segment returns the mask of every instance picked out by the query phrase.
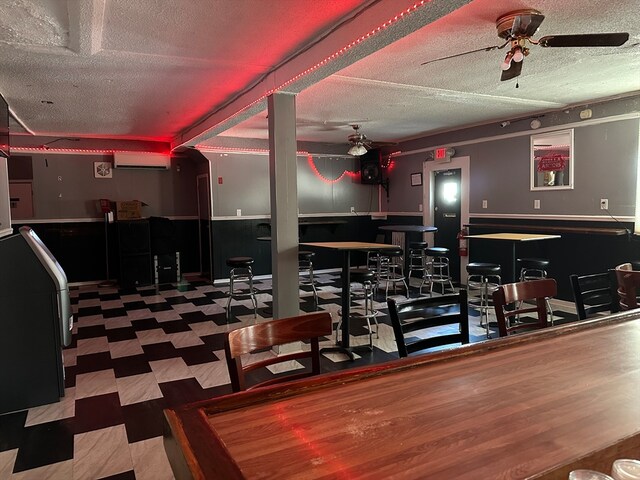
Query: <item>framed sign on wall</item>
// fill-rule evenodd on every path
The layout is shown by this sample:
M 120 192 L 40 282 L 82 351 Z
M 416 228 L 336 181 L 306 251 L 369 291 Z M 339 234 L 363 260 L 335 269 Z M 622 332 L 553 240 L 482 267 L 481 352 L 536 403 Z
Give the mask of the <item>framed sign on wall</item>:
M 422 174 L 423 173 L 420 172 L 416 173 L 412 173 L 410 176 L 411 186 L 421 186 L 423 182 L 422 179 Z

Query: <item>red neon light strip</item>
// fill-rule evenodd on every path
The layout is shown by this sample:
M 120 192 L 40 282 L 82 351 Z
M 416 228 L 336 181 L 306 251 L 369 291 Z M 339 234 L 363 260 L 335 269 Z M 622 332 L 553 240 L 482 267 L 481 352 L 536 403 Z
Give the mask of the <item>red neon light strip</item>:
M 46 153 L 64 152 L 85 153 L 95 153 L 112 154 L 117 152 L 128 153 L 142 153 L 161 154 L 170 155 L 171 152 L 144 151 L 132 150 L 108 149 L 87 149 L 75 148 L 33 147 L 15 147 L 11 146 L 10 151 L 36 151 Z
M 341 180 L 346 176 L 353 177 L 359 175 L 359 172 L 353 172 L 348 170 L 344 170 L 340 176 L 335 179 L 329 179 L 320 173 L 315 164 L 312 155 L 308 155 L 308 162 L 312 170 L 316 175 L 319 178 L 323 181 L 327 183 L 336 183 Z
M 359 172 L 350 171 L 345 169 L 339 177 L 335 179 L 330 179 L 324 176 L 317 168 L 313 159 L 313 157 L 309 152 L 303 151 L 297 151 L 296 154 L 301 156 L 306 155 L 311 169 L 319 179 L 327 183 L 335 183 L 341 180 L 346 176 L 355 177 L 359 175 Z M 208 147 L 204 145 L 196 145 L 195 148 L 204 151 L 224 153 L 249 153 L 268 154 L 270 150 L 266 149 L 251 148 L 249 149 L 233 147 L 229 148 L 217 147 Z
M 360 44 L 364 41 L 386 29 L 400 20 L 405 16 L 412 13 L 420 8 L 431 0 L 421 0 L 393 17 L 374 29 L 348 44 L 327 57 L 313 66 L 305 70 L 279 86 L 268 91 L 260 97 L 233 114 L 209 128 L 207 131 L 213 129 L 224 122 L 240 114 L 258 103 L 263 101 L 270 95 L 287 86 L 339 57 Z

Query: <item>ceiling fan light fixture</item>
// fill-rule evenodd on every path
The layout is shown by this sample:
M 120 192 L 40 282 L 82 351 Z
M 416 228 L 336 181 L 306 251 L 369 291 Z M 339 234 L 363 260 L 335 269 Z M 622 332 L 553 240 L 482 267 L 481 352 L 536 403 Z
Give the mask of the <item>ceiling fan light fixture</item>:
M 522 62 L 523 60 L 525 55 L 520 47 L 516 47 L 513 52 L 512 59 L 515 62 Z
M 501 69 L 504 71 L 509 70 L 513 56 L 513 51 L 508 51 L 503 62 L 501 65 Z
M 355 144 L 349 149 L 347 153 L 350 155 L 355 156 L 361 156 L 367 153 L 367 149 L 361 144 Z

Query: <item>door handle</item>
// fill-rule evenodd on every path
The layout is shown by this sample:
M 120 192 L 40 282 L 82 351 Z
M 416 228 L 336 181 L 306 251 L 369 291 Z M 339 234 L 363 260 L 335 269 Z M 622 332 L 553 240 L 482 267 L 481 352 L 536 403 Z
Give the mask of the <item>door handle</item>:
M 457 216 L 457 214 L 453 213 L 447 213 L 443 215 L 446 218 L 456 218 Z

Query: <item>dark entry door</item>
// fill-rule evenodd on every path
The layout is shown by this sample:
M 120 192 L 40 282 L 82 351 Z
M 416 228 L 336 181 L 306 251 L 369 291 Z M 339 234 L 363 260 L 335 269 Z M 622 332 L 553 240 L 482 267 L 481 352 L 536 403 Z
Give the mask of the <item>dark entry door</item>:
M 438 228 L 435 238 L 436 246 L 449 248 L 450 275 L 457 281 L 460 281 L 460 258 L 458 252 L 458 246 L 457 235 L 461 228 L 461 169 L 452 169 L 448 170 L 434 171 L 434 226 Z

